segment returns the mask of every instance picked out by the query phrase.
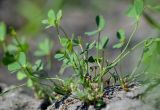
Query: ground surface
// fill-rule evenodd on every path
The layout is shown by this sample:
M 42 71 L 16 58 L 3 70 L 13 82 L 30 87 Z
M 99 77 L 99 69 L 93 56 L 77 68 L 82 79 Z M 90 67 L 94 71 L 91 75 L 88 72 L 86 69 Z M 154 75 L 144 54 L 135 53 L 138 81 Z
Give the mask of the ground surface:
M 104 99 L 106 103 L 106 107 L 105 107 L 100 110 L 156 110 L 151 106 L 149 105 L 144 103 L 138 98 L 140 94 L 141 94 L 145 91 L 139 86 L 135 86 L 130 89 L 130 92 L 126 92 L 123 90 L 114 91 L 110 98 L 111 99 L 105 98 Z M 7 93 L 2 96 L 0 96 L 0 110 L 40 110 L 41 106 L 42 106 L 43 102 L 42 100 L 37 100 L 26 94 L 22 88 L 18 88 Z M 97 110 L 93 107 L 95 106 L 88 106 L 86 105 L 82 102 L 70 96 L 71 97 L 67 97 L 62 100 L 58 101 L 55 103 L 49 106 L 47 110 Z M 9 86 L 9 88 L 4 85 L 5 84 L 0 84 L 0 87 L 4 90 L 11 88 Z M 45 110 L 44 108 L 43 110 Z
M 105 107 L 100 110 L 155 110 L 152 106 L 144 103 L 138 98 L 140 94 L 142 94 L 144 91 L 144 89 L 141 89 L 141 87 L 136 86 L 132 88 L 131 87 L 130 92 L 125 92 L 124 90 L 120 90 L 116 91 L 113 93 L 111 99 L 105 98 L 104 99 L 106 103 L 106 107 Z M 47 110 L 98 110 L 93 107 L 95 106 L 87 106 L 82 102 L 78 100 L 71 97 L 69 97 L 65 99 L 60 101 L 59 102 L 54 104 L 50 106 L 49 106 Z

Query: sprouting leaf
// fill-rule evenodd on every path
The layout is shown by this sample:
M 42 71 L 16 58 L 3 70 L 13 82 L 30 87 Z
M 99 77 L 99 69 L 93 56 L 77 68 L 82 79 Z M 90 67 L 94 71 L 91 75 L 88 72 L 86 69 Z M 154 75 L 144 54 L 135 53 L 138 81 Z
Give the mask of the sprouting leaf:
M 8 65 L 8 70 L 12 72 L 16 72 L 17 70 L 21 69 L 21 65 L 19 63 L 15 62 L 13 63 Z
M 56 20 L 56 16 L 54 10 L 49 10 L 48 14 L 48 18 L 54 20 Z
M 55 10 L 49 10 L 48 14 L 48 18 L 44 20 L 42 20 L 43 25 L 44 24 L 47 24 L 47 27 L 45 28 L 48 28 L 52 26 L 55 27 L 59 26 L 62 18 L 62 12 L 60 9 L 57 14 L 53 11 Z
M 62 10 L 59 10 L 57 14 L 57 20 L 61 19 L 62 17 Z
M 132 17 L 136 19 L 137 21 L 139 19 L 143 11 L 144 6 L 142 5 L 144 4 L 143 1 L 144 0 L 134 0 L 134 4 L 133 5 L 129 7 L 127 14 L 129 17 Z
M 127 15 L 129 17 L 137 18 L 137 15 L 136 10 L 134 6 L 130 6 L 128 10 Z
M 143 11 L 143 7 L 144 9 L 143 4 L 143 0 L 135 0 L 134 3 L 137 15 L 139 15 L 140 16 Z
M 97 16 L 96 19 L 97 29 L 93 31 L 89 32 L 85 32 L 86 35 L 90 36 L 94 35 L 103 30 L 106 24 L 104 19 L 103 16 L 99 15 L 101 16 Z
M 123 29 L 119 29 L 119 31 L 117 33 L 117 38 L 121 41 L 119 42 L 124 42 L 126 37 L 125 36 L 125 31 Z
M 2 21 L 0 24 L 0 41 L 4 41 L 6 34 L 6 26 Z
M 105 21 L 102 15 L 100 15 L 96 17 L 96 23 L 98 27 L 98 30 L 101 31 L 102 31 L 105 26 Z
M 53 10 L 49 10 L 48 14 L 48 18 L 44 20 L 42 20 L 42 23 L 47 25 L 46 29 L 47 28 L 48 28 L 52 26 L 55 26 L 56 24 L 55 25 L 56 21 L 56 16 L 54 11 Z
M 59 25 L 62 18 L 62 10 L 59 10 L 56 17 L 57 19 L 57 24 Z
M 26 66 L 26 56 L 24 52 L 20 52 L 19 55 L 19 56 L 18 60 L 20 64 L 24 67 Z
M 119 29 L 117 33 L 117 37 L 119 41 L 120 42 L 116 44 L 112 47 L 115 48 L 121 48 L 124 44 L 126 39 L 125 35 L 125 31 L 123 29 Z
M 20 71 L 17 73 L 17 79 L 20 80 L 24 80 L 22 79 L 26 78 L 26 74 L 24 72 Z

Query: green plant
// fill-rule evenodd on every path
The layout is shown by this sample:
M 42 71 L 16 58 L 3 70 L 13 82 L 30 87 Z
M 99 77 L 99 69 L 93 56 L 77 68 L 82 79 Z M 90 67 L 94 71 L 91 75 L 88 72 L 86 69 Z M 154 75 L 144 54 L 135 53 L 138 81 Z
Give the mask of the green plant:
M 59 78 L 58 76 L 54 78 L 50 77 L 43 73 L 44 68 L 42 63 L 39 59 L 33 66 L 29 61 L 26 56 L 27 48 L 26 43 L 20 42 L 15 31 L 12 30 L 13 43 L 7 46 L 5 42 L 4 43 L 5 53 L 3 60 L 4 64 L 8 65 L 8 69 L 13 73 L 17 73 L 17 78 L 20 80 L 26 78 L 28 87 L 33 88 L 38 96 L 43 98 L 47 96 L 47 97 L 51 97 L 53 92 L 57 95 L 65 96 L 64 95 L 70 96 L 70 95 L 83 101 L 88 104 L 95 104 L 98 109 L 104 106 L 103 96 L 105 92 L 104 89 L 107 87 L 113 86 L 118 83 L 125 91 L 129 91 L 128 83 L 129 83 L 135 79 L 135 73 L 142 62 L 148 60 L 151 55 L 154 59 L 154 55 L 149 50 L 156 42 L 156 50 L 159 46 L 160 38 L 148 38 L 141 41 L 129 49 L 128 48 L 138 28 L 139 23 L 143 14 L 144 6 L 143 0 L 134 0 L 133 6 L 132 4 L 127 12 L 128 16 L 134 19 L 134 28 L 132 32 L 127 41 L 124 29 L 118 29 L 117 36 L 118 42 L 112 46 L 115 49 L 120 49 L 121 51 L 113 61 L 109 61 L 105 55 L 105 52 L 109 43 L 109 39 L 108 35 L 102 36 L 101 35 L 106 25 L 105 21 L 102 15 L 96 16 L 96 23 L 97 27 L 94 31 L 88 32 L 84 32 L 88 37 L 97 35 L 97 39 L 92 41 L 88 41 L 84 45 L 82 37 L 78 37 L 74 36 L 74 34 L 70 36 L 63 28 L 61 25 L 62 14 L 61 10 L 56 13 L 52 10 L 49 10 L 48 14 L 48 18 L 41 22 L 46 25 L 46 28 L 55 27 L 61 47 L 56 53 L 54 57 L 55 58 L 63 63 L 61 69 L 62 74 L 67 67 L 73 70 L 73 74 L 69 78 L 63 79 Z M 117 65 L 129 54 L 133 51 L 143 45 L 143 50 L 142 55 L 137 65 L 133 70 L 129 76 L 124 76 L 117 71 Z M 49 39 L 45 39 L 44 42 L 40 42 L 37 49 L 34 54 L 38 56 L 48 57 L 48 62 L 50 66 L 51 62 L 52 54 L 53 43 Z M 5 25 L 1 23 L 0 28 L 2 32 L 0 35 L 0 41 L 4 41 L 5 35 Z M 52 85 L 47 84 L 43 85 L 41 80 L 51 81 Z M 91 54 L 91 51 L 95 51 L 95 54 Z
M 64 30 L 61 26 L 60 23 L 62 17 L 62 13 L 60 10 L 56 15 L 52 9 L 48 13 L 48 18 L 41 23 L 47 24 L 47 28 L 52 26 L 56 28 L 60 44 L 62 46 L 60 50 L 56 53 L 55 58 L 58 60 L 63 62 L 62 69 L 68 68 L 72 68 L 74 70 L 74 74 L 72 76 L 77 82 L 75 85 L 76 90 L 74 92 L 70 87 L 70 93 L 75 95 L 75 97 L 79 98 L 79 99 L 91 104 L 92 104 L 101 99 L 104 93 L 104 89 L 106 86 L 110 86 L 110 81 L 104 77 L 108 74 L 110 74 L 110 76 L 109 80 L 112 79 L 115 81 L 111 86 L 114 86 L 115 83 L 119 83 L 123 89 L 127 91 L 129 90 L 128 85 L 128 81 L 131 76 L 132 78 L 132 76 L 136 70 L 133 70 L 133 74 L 132 73 L 130 77 L 124 77 L 119 74 L 116 70 L 116 67 L 121 60 L 127 55 L 137 48 L 145 44 L 144 46 L 146 47 L 146 42 L 154 41 L 155 42 L 159 42 L 159 38 L 151 39 L 152 38 L 145 39 L 134 46 L 131 49 L 127 50 L 128 47 L 133 37 L 137 30 L 141 16 L 143 12 L 144 6 L 144 4 L 142 0 L 134 0 L 134 4 L 130 7 L 127 13 L 128 16 L 133 18 L 135 21 L 135 27 L 133 31 L 130 36 L 128 41 L 126 41 L 125 32 L 123 29 L 118 30 L 117 35 L 119 42 L 112 47 L 114 48 L 123 50 L 121 52 L 113 61 L 109 62 L 106 58 L 104 54 L 104 52 L 108 45 L 109 39 L 107 36 L 101 37 L 101 33 L 105 27 L 106 24 L 104 19 L 101 15 L 96 17 L 96 19 L 97 29 L 93 31 L 84 33 L 89 36 L 98 35 L 97 40 L 92 41 L 87 43 L 84 45 L 80 36 L 78 38 L 73 35 L 70 37 L 69 36 Z M 95 49 L 96 50 L 96 54 L 94 55 L 90 55 L 90 51 Z M 115 72 L 112 73 L 111 70 Z
M 7 44 L 9 43 L 5 40 L 7 39 L 3 39 L 3 45 L 4 53 L 5 53 L 3 57 L 2 61 L 4 65 L 8 66 L 8 70 L 12 73 L 16 73 L 17 78 L 18 80 L 22 80 L 26 79 L 26 83 L 22 86 L 26 85 L 34 90 L 35 94 L 38 98 L 53 97 L 49 95 L 51 91 L 52 88 L 47 86 L 47 88 L 45 84 L 43 84 L 43 80 L 48 77 L 47 73 L 44 70 L 43 65 L 41 60 L 38 60 L 34 63 L 36 64 L 31 64 L 29 60 L 27 58 L 26 54 L 28 50 L 28 46 L 26 42 L 22 40 L 20 42 L 19 39 L 17 36 L 17 34 L 12 28 L 10 34 L 11 32 L 12 40 L 14 42 Z M 2 36 L 7 36 L 5 35 L 4 35 Z M 5 31 L 4 33 L 6 33 Z

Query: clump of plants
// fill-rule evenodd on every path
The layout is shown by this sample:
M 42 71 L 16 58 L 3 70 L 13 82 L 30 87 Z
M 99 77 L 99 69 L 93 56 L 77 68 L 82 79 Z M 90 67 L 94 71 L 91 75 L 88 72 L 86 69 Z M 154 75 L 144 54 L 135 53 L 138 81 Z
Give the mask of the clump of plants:
M 109 42 L 109 38 L 106 36 L 101 36 L 101 34 L 104 29 L 106 24 L 104 18 L 100 15 L 96 17 L 96 22 L 97 28 L 93 31 L 89 32 L 85 32 L 86 35 L 91 37 L 97 35 L 97 39 L 92 41 L 90 41 L 85 44 L 83 42 L 82 37 L 70 36 L 66 33 L 60 23 L 62 17 L 62 13 L 61 9 L 58 13 L 56 13 L 52 10 L 51 9 L 48 13 L 48 17 L 47 19 L 42 21 L 42 23 L 47 25 L 46 28 L 53 27 L 56 29 L 59 41 L 61 45 L 61 46 L 60 50 L 56 53 L 55 58 L 58 60 L 63 62 L 62 67 L 63 69 L 68 68 L 72 68 L 73 72 L 72 78 L 71 78 L 69 86 L 62 87 L 58 87 L 60 92 L 65 90 L 69 92 L 66 94 L 70 94 L 79 99 L 87 103 L 88 104 L 96 104 L 98 108 L 99 107 L 100 107 L 104 104 L 103 99 L 103 97 L 105 93 L 105 91 L 104 91 L 106 87 L 113 87 L 117 84 L 119 84 L 125 91 L 129 91 L 129 81 L 133 80 L 134 78 L 134 74 L 136 70 L 136 68 L 132 71 L 131 75 L 127 76 L 123 76 L 117 72 L 116 67 L 121 60 L 127 55 L 140 46 L 144 45 L 144 52 L 146 52 L 148 47 L 154 42 L 159 42 L 160 40 L 159 38 L 151 38 L 145 39 L 134 46 L 128 50 L 127 50 L 130 43 L 136 32 L 143 12 L 144 6 L 144 4 L 142 0 L 135 0 L 133 5 L 128 9 L 127 15 L 135 20 L 135 26 L 127 42 L 124 29 L 119 29 L 117 33 L 118 43 L 114 45 L 113 46 L 114 49 L 121 49 L 121 53 L 112 61 L 109 61 L 106 57 L 104 53 L 104 52 L 107 48 Z M 91 51 L 96 51 L 95 54 L 90 54 Z M 62 85 L 66 84 L 64 83 L 66 82 L 62 81 Z M 139 64 L 142 61 L 140 60 Z
M 6 30 L 7 29 L 5 24 L 3 23 L 1 23 L 0 27 L 2 32 L 1 37 L 1 43 L 3 48 L 4 54 L 1 60 L 4 66 L 5 64 L 11 73 L 16 73 L 17 79 L 20 80 L 25 80 L 25 83 L 21 85 L 16 86 L 11 89 L 14 89 L 18 87 L 25 86 L 26 86 L 34 90 L 35 96 L 38 98 L 48 98 L 50 97 L 52 99 L 50 94 L 51 88 L 46 82 L 48 82 L 49 81 L 51 83 L 51 81 L 48 80 L 48 81 L 45 81 L 48 76 L 47 72 L 44 69 L 44 65 L 40 59 L 36 60 L 33 64 L 26 56 L 26 55 L 28 52 L 28 47 L 29 49 L 28 43 L 24 40 L 26 39 L 20 39 L 17 35 L 17 34 L 13 28 L 10 28 L 8 34 Z M 40 45 L 42 45 L 38 47 L 41 48 L 35 52 L 37 56 L 38 55 L 39 55 L 43 56 L 48 55 L 50 50 L 49 50 L 52 46 L 52 44 L 50 44 L 48 39 L 46 39 L 44 43 L 38 44 Z M 9 90 L 5 91 L 3 92 L 5 93 L 9 91 Z M 44 48 L 42 50 L 41 46 L 42 47 Z
M 106 35 L 101 37 L 101 34 L 105 28 L 106 23 L 102 15 L 98 15 L 96 18 L 96 24 L 97 26 L 95 30 L 90 32 L 84 32 L 87 37 L 97 36 L 97 39 L 84 43 L 83 37 L 79 36 L 78 37 L 73 34 L 71 35 L 68 34 L 61 25 L 62 14 L 61 10 L 56 13 L 52 10 L 49 11 L 47 19 L 43 20 L 42 23 L 46 25 L 46 29 L 52 27 L 56 30 L 57 34 L 57 38 L 59 39 L 59 43 L 61 47 L 54 56 L 57 60 L 63 63 L 61 67 L 61 72 L 63 73 L 65 69 L 69 68 L 73 71 L 71 76 L 65 79 L 58 77 L 49 77 L 45 71 L 44 66 L 41 60 L 37 60 L 33 65 L 29 60 L 26 56 L 27 50 L 27 45 L 19 40 L 15 31 L 12 29 L 10 33 L 13 38 L 13 43 L 8 45 L 7 46 L 7 41 L 4 40 L 5 26 L 4 24 L 1 24 L 0 28 L 2 28 L 3 32 L 0 36 L 0 41 L 4 42 L 3 43 L 4 51 L 3 63 L 8 66 L 9 71 L 12 73 L 16 73 L 19 80 L 26 79 L 26 84 L 33 89 L 38 97 L 41 98 L 58 99 L 64 96 L 71 96 L 80 100 L 84 102 L 89 105 L 95 105 L 96 108 L 100 108 L 106 105 L 103 99 L 104 95 L 106 95 L 106 89 L 112 87 L 119 86 L 126 91 L 130 91 L 129 84 L 134 80 L 135 76 L 134 75 L 138 67 L 133 70 L 130 75 L 124 76 L 117 71 L 117 66 L 121 60 L 122 60 L 129 54 L 134 50 L 140 47 L 140 46 L 144 46 L 142 55 L 147 52 L 149 47 L 154 43 L 160 43 L 160 38 L 148 38 L 141 41 L 129 49 L 128 48 L 129 45 L 136 32 L 143 13 L 144 6 L 144 2 L 141 0 L 134 0 L 134 4 L 130 7 L 127 13 L 128 16 L 133 18 L 135 22 L 134 24 L 134 28 L 127 41 L 124 29 L 119 29 L 117 33 L 117 43 L 113 45 L 113 48 L 121 50 L 121 52 L 116 58 L 111 61 L 108 60 L 105 54 L 106 49 L 108 48 L 109 42 L 109 37 Z M 51 58 L 53 57 L 52 48 L 54 44 L 47 39 L 38 45 L 38 49 L 35 53 L 36 56 L 42 56 L 47 57 L 48 63 L 49 64 L 48 69 L 52 66 Z M 141 63 L 141 59 L 138 64 L 139 65 Z M 92 54 L 93 50 L 95 54 Z M 49 81 L 51 83 L 45 83 Z

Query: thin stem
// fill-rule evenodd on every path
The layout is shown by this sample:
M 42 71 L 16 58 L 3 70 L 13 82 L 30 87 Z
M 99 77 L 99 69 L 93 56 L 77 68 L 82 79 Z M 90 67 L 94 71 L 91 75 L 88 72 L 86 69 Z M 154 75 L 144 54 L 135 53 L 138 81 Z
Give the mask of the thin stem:
M 116 57 L 112 63 L 114 63 L 118 60 L 120 59 L 120 58 L 126 50 L 128 47 L 130 43 L 132 38 L 133 38 L 134 35 L 137 30 L 139 22 L 137 22 L 135 27 L 131 35 L 130 36 L 128 41 L 126 45 L 120 54 Z
M 142 59 L 144 55 L 144 48 L 143 51 L 141 55 L 137 65 L 133 70 L 130 76 L 131 77 L 134 75 L 140 65 L 142 61 Z
M 89 60 L 88 59 L 88 49 L 86 53 L 86 57 L 87 59 L 85 60 Z M 87 62 L 87 73 L 89 73 L 88 61 Z
M 13 36 L 18 44 L 22 51 L 24 51 L 23 47 L 18 39 L 16 35 Z
M 55 27 L 57 32 L 58 36 L 60 36 L 60 34 L 58 26 Z
M 104 48 L 102 51 L 102 70 L 104 66 L 105 57 L 104 56 Z
M 20 87 L 26 86 L 26 83 L 22 83 L 24 84 L 13 86 L 13 87 L 9 89 L 4 91 L 5 92 L 0 93 L 0 96 L 2 96 L 12 90 L 14 90 Z
M 84 52 L 82 45 L 83 44 L 79 44 L 79 46 L 82 52 Z M 82 59 L 86 59 L 85 55 L 83 55 L 84 58 Z
M 67 33 L 65 31 L 62 26 L 59 26 L 59 27 L 66 37 L 69 37 Z
M 98 44 L 97 53 L 97 58 L 99 55 L 99 50 L 100 38 L 101 33 L 99 31 L 98 36 L 98 42 L 97 46 Z
M 151 39 L 152 38 L 148 38 L 148 39 L 146 39 L 142 41 L 137 44 L 123 55 L 124 56 L 120 56 L 122 57 L 120 58 L 116 61 L 113 63 L 116 64 L 119 62 L 126 56 L 130 53 L 141 45 L 149 39 Z

